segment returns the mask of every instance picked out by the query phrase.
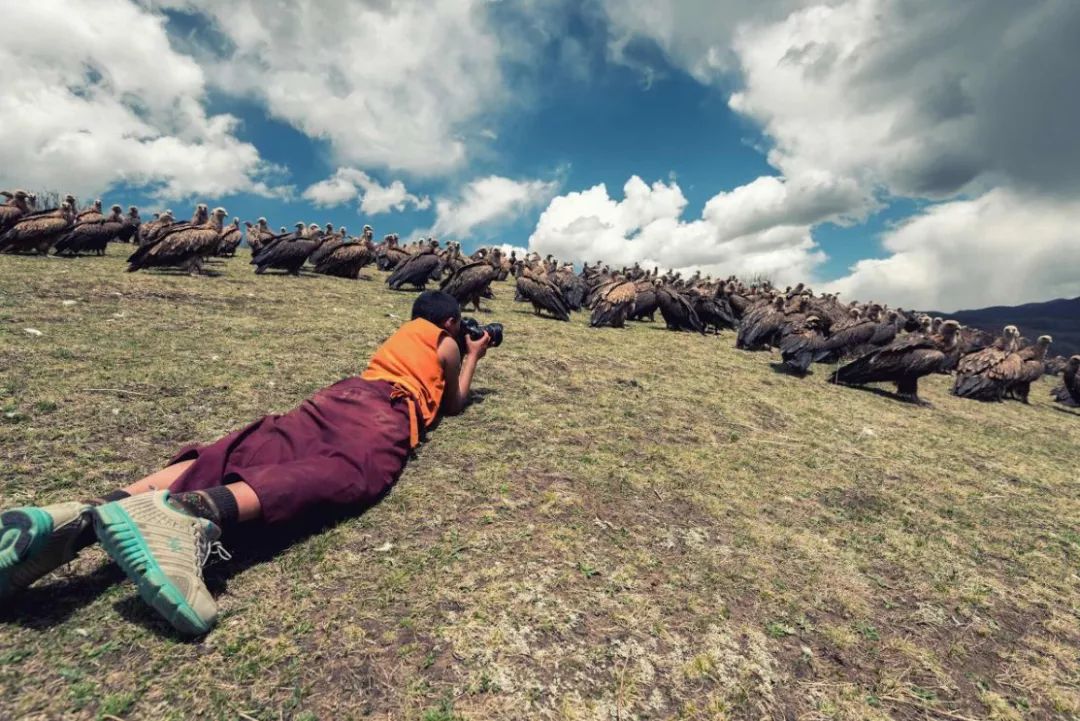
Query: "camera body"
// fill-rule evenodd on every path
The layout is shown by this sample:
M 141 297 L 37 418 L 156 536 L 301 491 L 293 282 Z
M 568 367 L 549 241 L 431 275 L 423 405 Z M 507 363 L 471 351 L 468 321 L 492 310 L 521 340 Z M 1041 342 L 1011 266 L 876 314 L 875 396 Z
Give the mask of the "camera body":
M 464 348 L 464 339 L 467 337 L 473 340 L 480 340 L 486 332 L 489 335 L 491 340 L 490 346 L 497 347 L 502 344 L 503 336 L 503 325 L 499 323 L 493 323 L 485 325 L 481 325 L 475 318 L 469 317 L 462 317 L 461 321 L 462 337 L 459 344 Z

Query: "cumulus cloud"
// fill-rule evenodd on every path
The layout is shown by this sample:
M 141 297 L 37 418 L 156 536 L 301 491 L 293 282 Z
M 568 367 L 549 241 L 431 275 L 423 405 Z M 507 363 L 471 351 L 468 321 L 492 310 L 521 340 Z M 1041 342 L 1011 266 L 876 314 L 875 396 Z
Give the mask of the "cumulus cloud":
M 809 279 L 825 257 L 811 237 L 810 225 L 827 220 L 843 221 L 852 208 L 872 202 L 849 183 L 822 176 L 793 183 L 777 177 L 764 177 L 708 200 L 699 220 L 682 220 L 687 201 L 676 181 L 648 184 L 635 175 L 625 183 L 621 201 L 610 197 L 605 184 L 555 197 L 542 214 L 529 242 L 530 250 L 580 262 L 603 261 L 617 266 L 635 263 L 683 270 L 698 269 L 716 275 L 769 276 L 780 283 Z
M 0 94 L 0 184 L 49 188 L 81 195 L 98 194 L 114 184 L 151 185 L 159 197 L 180 198 L 196 194 L 218 196 L 242 191 L 274 196 L 286 191 L 268 184 L 280 170 L 264 162 L 254 146 L 236 138 L 237 120 L 229 115 L 208 115 L 203 106 L 205 79 L 202 69 L 188 57 L 171 49 L 162 18 L 127 0 L 43 0 L 31 4 L 0 1 L 0 16 L 17 19 L 0 46 L 0 64 L 7 70 Z
M 402 0 L 391 3 L 375 0 L 297 0 L 269 5 L 261 0 L 214 1 L 210 0 L 168 0 L 163 4 L 207 17 L 225 41 L 206 43 L 204 61 L 216 83 L 227 92 L 257 98 L 273 116 L 288 122 L 312 138 L 325 139 L 342 164 L 383 167 L 420 174 L 439 174 L 463 165 L 467 147 L 461 136 L 471 122 L 503 96 L 499 59 L 500 43 L 490 25 L 484 0 Z
M 309 186 L 302 195 L 319 207 L 334 207 L 359 198 L 359 211 L 371 215 L 394 211 L 402 211 L 409 206 L 420 210 L 427 209 L 430 205 L 430 199 L 426 196 L 420 197 L 408 192 L 403 182 L 399 180 L 392 181 L 390 185 L 384 186 L 363 171 L 354 168 L 340 167 L 335 172 L 333 176 Z
M 517 180 L 500 176 L 492 175 L 471 181 L 461 191 L 458 197 L 441 197 L 435 202 L 436 220 L 430 232 L 438 236 L 470 237 L 475 230 L 494 226 L 511 221 L 521 214 L 545 204 L 558 189 L 559 181 L 529 180 Z
M 1024 194 L 997 188 L 976 199 L 941 203 L 884 234 L 883 246 L 891 254 L 885 259 L 864 259 L 855 264 L 851 274 L 828 285 L 828 290 L 839 291 L 849 298 L 882 299 L 911 308 L 951 311 L 963 308 L 1016 304 L 1056 297 L 1080 296 L 1080 277 L 1071 259 L 1076 250 L 1076 228 L 1080 226 L 1080 201 Z

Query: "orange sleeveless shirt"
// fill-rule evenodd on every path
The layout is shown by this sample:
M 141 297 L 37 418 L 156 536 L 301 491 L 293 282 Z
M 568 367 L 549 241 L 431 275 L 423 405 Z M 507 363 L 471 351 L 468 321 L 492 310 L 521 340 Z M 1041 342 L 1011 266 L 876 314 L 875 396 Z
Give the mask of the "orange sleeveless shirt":
M 416 415 L 418 409 L 426 428 L 431 426 L 437 415 L 445 388 L 445 377 L 437 352 L 438 346 L 446 331 L 427 320 L 420 318 L 405 323 L 386 341 L 378 348 L 361 377 L 366 380 L 391 382 L 395 387 L 394 397 L 406 396 L 416 403 L 409 402 L 410 430 L 411 447 L 419 446 L 419 422 Z

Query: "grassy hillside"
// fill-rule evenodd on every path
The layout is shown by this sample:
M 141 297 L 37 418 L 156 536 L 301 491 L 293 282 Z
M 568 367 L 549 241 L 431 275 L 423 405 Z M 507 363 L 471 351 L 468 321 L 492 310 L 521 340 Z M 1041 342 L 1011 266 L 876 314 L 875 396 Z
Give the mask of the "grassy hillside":
M 0 718 L 448 719 L 1064 719 L 1080 717 L 1080 487 L 1080 415 L 1048 404 L 1048 380 L 1033 391 L 1033 405 L 984 405 L 949 397 L 944 376 L 924 383 L 930 409 L 902 404 L 880 393 L 829 386 L 823 368 L 803 381 L 774 372 L 768 355 L 735 352 L 732 335 L 701 337 L 640 323 L 625 331 L 588 329 L 584 315 L 567 324 L 535 319 L 504 285 L 482 320 L 506 324 L 506 343 L 488 354 L 477 375 L 478 404 L 437 428 L 386 500 L 361 516 L 330 525 L 224 539 L 235 560 L 206 569 L 223 614 L 218 629 L 195 643 L 176 638 L 145 606 L 97 548 L 0 611 Z M 106 259 L 0 258 L 0 505 L 47 502 L 107 491 L 158 467 L 184 441 L 208 441 L 262 414 L 285 411 L 318 388 L 361 369 L 370 353 L 407 315 L 413 295 L 388 292 L 382 283 L 314 277 L 254 277 L 243 257 L 217 265 L 219 278 L 123 272 L 118 248 Z

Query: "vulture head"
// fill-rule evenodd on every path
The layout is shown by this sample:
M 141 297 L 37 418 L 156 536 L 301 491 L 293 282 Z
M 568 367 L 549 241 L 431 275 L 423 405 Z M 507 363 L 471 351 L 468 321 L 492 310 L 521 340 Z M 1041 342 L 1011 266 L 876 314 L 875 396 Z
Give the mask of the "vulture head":
M 99 198 L 93 202 L 92 206 L 96 211 L 100 212 L 103 206 L 102 200 Z
M 18 189 L 15 190 L 13 195 L 14 199 L 19 200 L 26 200 L 31 196 L 24 190 Z
M 245 221 L 244 224 L 248 230 L 250 230 L 254 228 L 253 224 L 249 221 Z
M 953 320 L 942 321 L 940 328 L 940 332 L 944 337 L 949 338 L 958 334 L 960 330 L 960 322 Z
M 285 234 L 288 232 L 286 226 L 280 226 L 279 230 L 280 234 Z
M 1070 373 L 1074 374 L 1080 371 L 1080 355 L 1072 355 L 1068 360 L 1066 366 L 1066 373 Z
M 332 234 L 334 229 L 332 223 L 327 222 L 329 223 L 326 223 L 325 232 L 328 234 Z
M 110 209 L 113 214 L 118 215 L 122 214 L 123 211 L 122 206 L 114 204 Z
M 129 206 L 128 213 L 129 217 L 134 218 L 139 218 L 139 209 L 135 206 Z
M 232 223 L 233 227 L 238 229 L 240 225 L 240 220 L 238 217 L 234 217 Z
M 216 220 L 219 223 L 223 222 L 223 220 L 227 215 L 227 211 L 221 207 L 216 207 L 213 212 L 212 215 Z
M 64 203 L 70 205 L 73 209 L 76 205 L 76 200 L 74 196 L 70 194 L 66 194 L 64 198 Z

